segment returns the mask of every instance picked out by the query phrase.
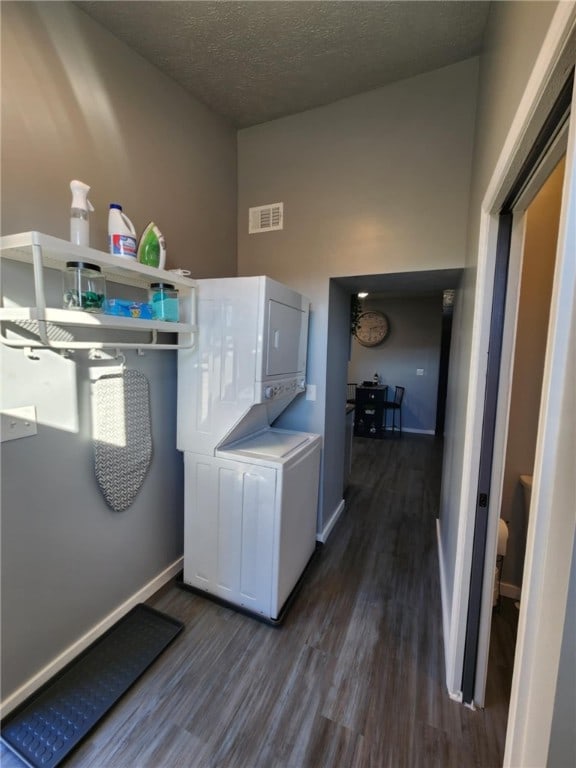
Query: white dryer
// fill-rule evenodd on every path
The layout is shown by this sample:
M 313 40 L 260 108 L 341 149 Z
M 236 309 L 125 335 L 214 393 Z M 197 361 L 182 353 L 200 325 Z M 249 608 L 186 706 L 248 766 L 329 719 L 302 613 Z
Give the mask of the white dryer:
M 321 439 L 319 435 L 273 428 L 272 422 L 305 387 L 306 352 L 309 304 L 304 297 L 267 277 L 198 280 L 198 312 L 199 342 L 194 350 L 179 351 L 178 446 L 185 454 L 185 491 L 184 584 L 271 621 L 278 621 L 316 546 L 316 527 Z

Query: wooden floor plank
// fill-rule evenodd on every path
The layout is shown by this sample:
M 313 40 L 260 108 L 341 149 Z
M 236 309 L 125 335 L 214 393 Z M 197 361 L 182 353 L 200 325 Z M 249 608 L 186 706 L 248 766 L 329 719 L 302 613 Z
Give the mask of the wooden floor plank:
M 446 693 L 436 538 L 442 444 L 433 437 L 406 435 L 378 441 L 355 437 L 353 470 L 345 511 L 313 566 L 282 627 L 274 628 L 170 584 L 149 603 L 186 623 L 185 630 L 69 760 L 68 768 L 389 768 L 498 767 L 502 761 L 515 636 L 514 609 L 495 613 L 486 709 L 474 712 L 451 700 Z M 4 768 L 20 765 L 3 750 L 1 755 Z

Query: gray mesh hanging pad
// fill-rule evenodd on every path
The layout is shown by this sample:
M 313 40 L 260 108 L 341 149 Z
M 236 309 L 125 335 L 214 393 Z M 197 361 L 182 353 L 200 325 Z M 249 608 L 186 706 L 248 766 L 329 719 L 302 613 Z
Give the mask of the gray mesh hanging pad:
M 106 501 L 112 509 L 119 512 L 125 510 L 131 505 L 144 481 L 151 461 L 152 445 L 148 379 L 138 371 L 128 370 L 122 374 L 105 376 L 93 383 L 92 399 L 93 409 L 93 429 L 95 472 L 98 483 Z

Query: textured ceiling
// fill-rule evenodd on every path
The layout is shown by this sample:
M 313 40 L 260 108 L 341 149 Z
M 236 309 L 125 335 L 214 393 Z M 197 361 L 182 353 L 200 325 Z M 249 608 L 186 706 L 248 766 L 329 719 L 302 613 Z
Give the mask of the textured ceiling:
M 480 52 L 489 3 L 478 0 L 428 0 L 424 3 L 417 0 L 316 0 L 270 0 L 162 2 L 133 0 L 108 2 L 76 2 L 79 7 L 182 86 L 203 103 L 239 128 L 253 125 L 329 103 L 468 58 Z

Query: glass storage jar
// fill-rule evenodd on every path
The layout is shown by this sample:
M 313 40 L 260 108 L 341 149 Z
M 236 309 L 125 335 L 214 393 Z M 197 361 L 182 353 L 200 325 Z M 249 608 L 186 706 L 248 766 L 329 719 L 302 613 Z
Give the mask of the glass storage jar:
M 90 312 L 103 312 L 106 295 L 106 282 L 99 266 L 84 262 L 71 261 L 66 263 L 66 269 L 63 275 L 64 288 L 63 293 L 63 305 L 64 309 L 82 310 Z
M 172 284 L 160 282 L 150 284 L 149 297 L 149 302 L 152 307 L 152 315 L 153 319 L 171 322 L 179 322 L 179 309 L 178 292 Z

